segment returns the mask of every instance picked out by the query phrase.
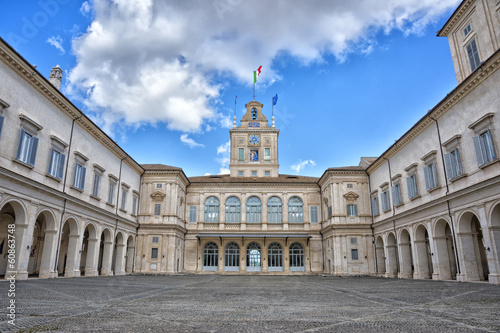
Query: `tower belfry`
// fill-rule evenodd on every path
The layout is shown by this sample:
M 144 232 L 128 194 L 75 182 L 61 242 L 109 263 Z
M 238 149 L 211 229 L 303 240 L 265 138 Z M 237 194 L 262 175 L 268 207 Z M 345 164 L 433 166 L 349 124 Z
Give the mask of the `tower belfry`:
M 246 109 L 246 113 L 241 120 L 241 125 L 230 130 L 231 151 L 230 164 L 230 175 L 233 177 L 277 177 L 279 172 L 278 151 L 278 142 L 279 130 L 268 125 L 268 120 L 262 112 L 263 104 L 257 101 L 251 101 L 245 105 Z

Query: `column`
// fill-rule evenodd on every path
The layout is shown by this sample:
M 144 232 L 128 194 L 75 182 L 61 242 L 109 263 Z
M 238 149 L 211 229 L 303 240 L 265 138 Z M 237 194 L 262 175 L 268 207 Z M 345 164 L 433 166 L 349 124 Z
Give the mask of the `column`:
M 484 246 L 488 264 L 489 272 L 488 279 L 490 283 L 495 284 L 500 284 L 500 272 L 499 261 L 495 257 L 495 245 L 492 241 L 493 238 L 491 232 L 493 231 L 489 228 L 485 210 L 484 204 L 475 207 L 478 209 L 478 218 L 481 226 L 483 237 L 484 242 Z M 479 244 L 479 246 L 483 246 L 483 244 Z
M 87 254 L 85 272 L 85 276 L 98 276 L 98 270 L 97 270 L 99 251 L 99 240 L 98 238 L 90 239 L 89 237 L 88 242 Z
M 80 276 L 80 271 L 78 266 L 79 262 L 79 249 L 78 245 L 80 236 L 78 235 L 70 235 L 69 236 L 67 254 L 67 260 L 65 272 L 65 277 L 71 277 Z

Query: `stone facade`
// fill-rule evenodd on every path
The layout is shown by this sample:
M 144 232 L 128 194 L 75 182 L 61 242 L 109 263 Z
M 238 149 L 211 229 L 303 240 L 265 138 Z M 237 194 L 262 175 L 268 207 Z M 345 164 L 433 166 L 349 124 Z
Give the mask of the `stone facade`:
M 267 120 L 261 103 L 253 101 L 246 104 L 247 112 L 231 130 L 230 175 L 187 177 L 181 168 L 158 164 L 139 165 L 59 92 L 61 68 L 54 66 L 50 81 L 45 79 L 5 42 L 0 39 L 0 71 L 3 82 L 0 89 L 0 242 L 8 237 L 8 224 L 15 224 L 16 267 L 7 266 L 7 256 L 0 257 L 0 275 L 13 272 L 23 279 L 33 275 L 44 277 L 137 273 L 280 274 L 376 275 L 405 278 L 471 281 L 486 280 L 500 284 L 500 121 L 497 110 L 500 102 L 499 2 L 464 0 L 437 35 L 448 37 L 459 85 L 379 157 L 362 158 L 358 166 L 330 168 L 319 178 L 280 174 L 278 150 L 279 129 Z

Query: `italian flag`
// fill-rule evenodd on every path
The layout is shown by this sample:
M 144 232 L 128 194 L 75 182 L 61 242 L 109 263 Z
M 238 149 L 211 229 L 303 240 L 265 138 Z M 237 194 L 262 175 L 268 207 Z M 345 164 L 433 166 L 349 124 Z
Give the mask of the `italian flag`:
M 257 81 L 257 79 L 261 72 L 262 66 L 258 66 L 260 67 L 257 69 L 258 70 L 253 72 L 254 74 L 254 85 Z

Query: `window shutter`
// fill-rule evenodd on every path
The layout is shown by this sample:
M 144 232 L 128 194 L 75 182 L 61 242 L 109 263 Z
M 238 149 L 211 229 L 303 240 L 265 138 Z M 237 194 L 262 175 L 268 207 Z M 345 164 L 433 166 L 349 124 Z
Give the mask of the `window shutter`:
M 489 148 L 492 159 L 492 160 L 496 159 L 496 155 L 492 139 L 490 130 L 488 130 L 485 134 L 486 139 L 488 144 L 488 148 Z
M 55 152 L 54 148 L 51 148 L 50 155 L 48 170 L 49 171 L 47 172 L 53 176 L 55 176 L 58 174 L 54 175 L 51 174 L 52 167 L 54 162 L 54 156 Z
M 476 154 L 478 165 L 480 165 L 484 164 L 484 159 L 483 154 L 481 149 L 480 138 L 479 136 L 474 136 L 473 139 L 474 146 Z
M 437 181 L 436 168 L 434 163 L 433 163 L 431 168 L 432 184 L 432 188 L 437 187 Z
M 60 154 L 59 163 L 57 171 L 57 177 L 60 179 L 64 178 L 63 177 L 64 166 L 65 160 L 65 156 L 64 154 Z
M 0 115 L 0 137 L 1 135 L 4 121 L 4 117 Z
M 431 177 L 431 173 L 430 166 L 424 166 L 424 172 L 426 188 L 428 191 L 432 186 Z
M 407 177 L 406 179 L 407 181 L 407 185 L 408 197 L 411 198 L 412 198 L 412 190 L 411 181 L 411 177 Z
M 463 171 L 462 169 L 461 160 L 460 156 L 459 151 L 458 149 L 455 150 L 456 158 L 456 166 L 457 168 L 456 172 L 456 176 L 462 175 Z
M 86 172 L 86 168 L 82 166 L 81 169 L 82 169 L 82 173 L 80 183 L 80 189 L 84 190 L 85 176 Z
M 357 216 L 357 205 L 355 204 L 353 205 L 351 206 L 353 206 L 353 210 L 354 216 Z
M 19 160 L 20 160 L 22 148 L 22 143 L 25 133 L 24 129 L 22 127 L 21 129 L 18 144 L 18 146 L 16 154 L 16 158 Z
M 78 187 L 78 180 L 77 176 L 78 172 L 78 164 L 75 164 L 74 175 L 73 185 L 74 187 Z
M 445 155 L 444 153 L 445 166 L 448 178 L 448 179 L 452 179 L 456 177 L 455 171 L 453 167 L 452 168 L 451 153 L 446 153 Z
M 29 160 L 28 163 L 33 166 L 34 166 L 36 157 L 38 142 L 39 141 L 38 138 L 34 137 L 32 137 L 31 147 L 30 152 Z

